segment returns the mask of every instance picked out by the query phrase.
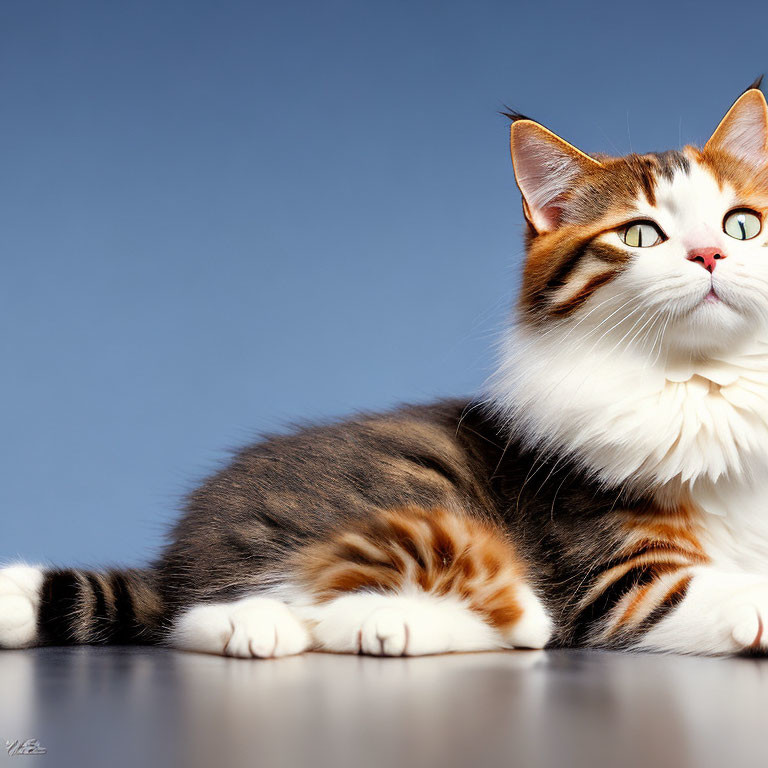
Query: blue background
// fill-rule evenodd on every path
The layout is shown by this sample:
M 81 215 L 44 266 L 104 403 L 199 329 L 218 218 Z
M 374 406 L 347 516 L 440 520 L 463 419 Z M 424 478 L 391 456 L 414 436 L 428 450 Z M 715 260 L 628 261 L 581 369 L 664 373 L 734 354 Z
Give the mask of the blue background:
M 764 3 L 650 3 L 375 2 L 104 2 L 5 0 L 0 9 L 0 555 L 66 563 L 139 562 L 154 552 L 182 494 L 241 442 L 294 421 L 475 391 L 493 366 L 493 339 L 512 301 L 521 265 L 521 215 L 508 155 L 507 122 L 495 113 L 506 101 L 589 151 L 642 151 L 704 141 L 736 95 L 768 65 L 768 6 Z

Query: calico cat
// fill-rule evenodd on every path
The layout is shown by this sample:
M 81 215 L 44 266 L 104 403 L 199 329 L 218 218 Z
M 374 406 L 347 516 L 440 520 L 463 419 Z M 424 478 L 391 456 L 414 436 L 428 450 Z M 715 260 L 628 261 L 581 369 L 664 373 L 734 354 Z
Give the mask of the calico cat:
M 582 646 L 721 654 L 768 649 L 768 234 L 768 107 L 757 82 L 735 102 L 704 147 L 625 157 L 587 156 L 532 120 L 511 113 L 511 153 L 527 222 L 527 256 L 515 315 L 504 335 L 498 370 L 483 398 L 407 407 L 274 437 L 241 450 L 232 463 L 193 492 L 162 556 L 147 569 L 91 571 L 13 565 L 0 570 L 0 645 L 9 648 L 71 643 L 163 643 L 182 649 L 243 657 L 275 657 L 311 649 L 392 656 L 523 647 Z

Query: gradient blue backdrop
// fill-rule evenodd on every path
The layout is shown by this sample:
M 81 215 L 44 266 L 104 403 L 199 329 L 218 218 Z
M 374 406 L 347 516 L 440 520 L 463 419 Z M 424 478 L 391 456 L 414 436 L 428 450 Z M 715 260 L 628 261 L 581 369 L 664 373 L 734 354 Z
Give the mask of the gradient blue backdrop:
M 293 421 L 477 390 L 493 365 L 492 340 L 515 290 L 521 262 L 521 216 L 507 151 L 507 123 L 495 113 L 506 101 L 588 150 L 650 150 L 704 140 L 734 97 L 768 64 L 768 8 L 764 1 L 731 3 L 368 2 L 103 2 L 7 0 L 0 5 L 0 468 L 0 558 L 50 559 L 60 563 L 138 562 L 153 552 L 180 496 L 236 446 L 256 434 Z

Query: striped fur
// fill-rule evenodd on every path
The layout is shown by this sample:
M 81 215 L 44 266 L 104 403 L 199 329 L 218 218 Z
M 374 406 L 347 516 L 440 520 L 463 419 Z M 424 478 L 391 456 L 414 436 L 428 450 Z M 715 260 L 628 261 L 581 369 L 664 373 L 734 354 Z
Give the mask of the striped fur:
M 710 562 L 698 539 L 691 515 L 681 512 L 667 514 L 657 509 L 621 513 L 621 540 L 610 559 L 599 564 L 594 570 L 578 602 L 576 620 L 581 640 L 591 645 L 608 646 L 627 646 L 658 622 L 684 598 L 691 580 L 691 568 Z
M 328 601 L 350 591 L 404 592 L 409 587 L 440 597 L 455 596 L 502 633 L 508 633 L 522 617 L 524 610 L 518 594 L 527 579 L 526 569 L 505 533 L 492 523 L 442 508 L 427 509 L 412 506 L 386 511 L 355 529 L 343 531 L 329 541 L 314 545 L 299 555 L 298 562 L 301 583 L 320 602 Z
M 155 577 L 151 573 L 134 569 L 97 572 L 73 569 L 59 569 L 46 572 L 41 591 L 41 607 L 38 619 L 39 640 L 41 644 L 127 644 L 152 642 L 157 639 L 156 630 L 161 623 L 163 615 L 162 603 L 153 583 Z
M 528 249 L 519 304 L 523 318 L 537 322 L 572 313 L 584 305 L 598 289 L 617 277 L 631 263 L 631 256 L 627 249 L 608 245 L 598 239 L 601 234 L 614 230 L 632 219 L 633 202 L 639 195 L 654 206 L 656 186 L 660 180 L 670 178 L 676 170 L 688 171 L 692 162 L 684 152 L 667 152 L 642 156 L 632 155 L 622 158 L 602 158 L 601 172 L 593 170 L 577 179 L 562 196 L 562 221 L 553 231 L 529 233 Z

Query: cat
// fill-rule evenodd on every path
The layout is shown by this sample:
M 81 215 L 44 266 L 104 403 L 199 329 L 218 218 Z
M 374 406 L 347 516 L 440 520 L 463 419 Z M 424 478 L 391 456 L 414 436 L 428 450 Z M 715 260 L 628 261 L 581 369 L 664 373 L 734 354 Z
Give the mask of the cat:
M 230 464 L 192 493 L 162 555 L 148 568 L 94 571 L 11 565 L 0 570 L 0 647 L 81 643 L 161 643 L 180 649 L 249 658 L 271 658 L 313 650 L 393 656 L 512 648 L 589 647 L 708 654 L 757 653 L 768 649 L 768 234 L 768 109 L 758 81 L 737 99 L 704 147 L 621 157 L 585 154 L 536 122 L 511 112 L 511 155 L 528 229 L 519 301 L 502 339 L 498 369 L 481 397 L 402 408 L 270 437 L 239 452 Z

